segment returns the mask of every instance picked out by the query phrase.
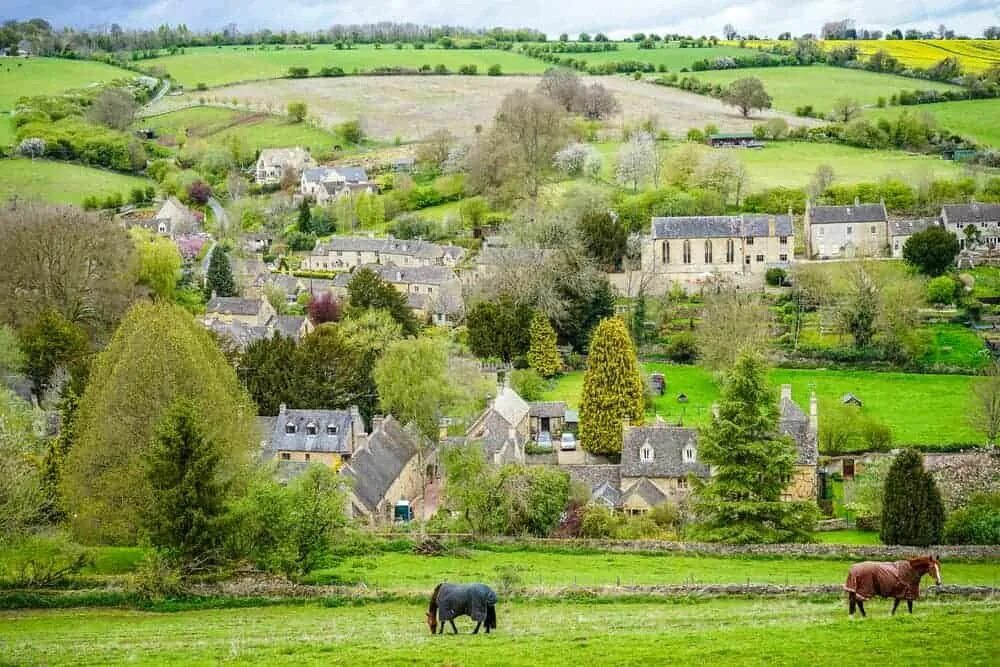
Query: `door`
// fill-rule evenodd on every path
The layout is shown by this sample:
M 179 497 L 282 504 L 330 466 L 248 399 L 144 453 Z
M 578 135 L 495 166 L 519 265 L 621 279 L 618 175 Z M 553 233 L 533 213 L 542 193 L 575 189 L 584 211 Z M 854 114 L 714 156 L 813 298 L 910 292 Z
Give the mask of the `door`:
M 844 479 L 853 479 L 855 475 L 855 463 L 854 459 L 843 459 L 843 475 Z

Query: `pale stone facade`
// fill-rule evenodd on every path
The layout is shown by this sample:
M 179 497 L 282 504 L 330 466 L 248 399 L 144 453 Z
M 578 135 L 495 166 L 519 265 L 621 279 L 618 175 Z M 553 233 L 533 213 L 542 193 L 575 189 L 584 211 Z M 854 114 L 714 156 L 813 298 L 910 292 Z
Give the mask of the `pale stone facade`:
M 857 202 L 853 205 L 841 206 L 814 206 L 807 202 L 804 218 L 804 231 L 807 243 L 807 257 L 817 259 L 831 259 L 882 256 L 889 246 L 888 217 L 884 202 L 876 204 L 862 204 Z
M 313 167 L 317 164 L 307 150 L 300 147 L 288 148 L 265 149 L 261 151 L 257 161 L 254 174 L 256 183 L 260 185 L 280 184 L 287 169 L 294 169 L 297 173 Z

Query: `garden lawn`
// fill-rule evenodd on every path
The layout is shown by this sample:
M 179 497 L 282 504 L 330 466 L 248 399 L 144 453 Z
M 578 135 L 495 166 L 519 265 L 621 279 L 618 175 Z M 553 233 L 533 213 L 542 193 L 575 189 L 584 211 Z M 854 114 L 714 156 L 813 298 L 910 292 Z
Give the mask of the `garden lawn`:
M 51 58 L 0 58 L 0 111 L 12 110 L 18 97 L 55 94 L 74 88 L 82 88 L 98 83 L 104 83 L 119 79 L 131 79 L 138 75 L 129 71 L 94 61 Z
M 699 48 L 680 48 L 679 42 L 658 42 L 655 49 L 640 49 L 637 43 L 623 42 L 618 44 L 618 50 L 589 53 L 570 53 L 560 54 L 561 57 L 585 61 L 589 64 L 600 64 L 609 62 L 637 61 L 652 64 L 658 68 L 662 64 L 669 72 L 678 72 L 684 68 L 690 68 L 693 63 L 708 58 L 748 56 L 755 55 L 754 51 L 734 46 L 710 46 Z
M 690 75 L 703 81 L 725 85 L 737 79 L 752 77 L 759 78 L 773 99 L 773 108 L 793 112 L 798 107 L 811 104 L 815 111 L 823 113 L 829 112 L 838 98 L 846 96 L 856 99 L 863 105 L 875 105 L 880 95 L 888 101 L 892 94 L 904 90 L 924 89 L 945 90 L 957 88 L 953 85 L 892 75 L 823 65 L 814 66 L 755 68 L 695 72 Z
M 977 333 L 968 327 L 960 324 L 940 324 L 928 325 L 925 329 L 931 337 L 931 343 L 921 360 L 924 365 L 931 366 L 938 365 L 974 369 L 984 368 L 989 362 L 992 356 Z
M 352 49 L 338 50 L 332 45 L 316 45 L 312 48 L 286 46 L 279 50 L 269 46 L 264 50 L 256 46 L 197 47 L 184 49 L 186 53 L 140 61 L 141 67 L 161 67 L 184 87 L 192 90 L 200 83 L 213 87 L 237 82 L 285 77 L 290 67 L 307 67 L 311 74 L 317 74 L 322 67 L 340 67 L 346 73 L 364 72 L 383 67 L 397 67 L 416 70 L 423 65 L 435 66 L 443 63 L 453 74 L 463 65 L 477 65 L 479 75 L 485 75 L 490 65 L 499 64 L 504 73 L 542 73 L 549 67 L 548 63 L 513 52 L 496 50 L 442 49 L 429 45 L 420 51 L 407 44 L 402 50 L 388 44 L 377 50 L 371 45 L 359 45 Z
M 149 186 L 153 182 L 147 179 L 65 162 L 22 159 L 0 160 L 0 202 L 15 196 L 25 199 L 34 199 L 58 203 L 81 204 L 86 196 L 95 195 L 101 198 L 114 193 L 120 193 L 127 199 L 132 188 Z
M 792 384 L 793 398 L 807 410 L 809 393 L 814 388 L 819 398 L 820 421 L 824 411 L 849 391 L 864 401 L 862 411 L 886 423 L 892 429 L 895 445 L 911 444 L 930 449 L 955 443 L 979 443 L 984 439 L 967 424 L 967 416 L 974 376 L 815 369 L 773 369 L 769 379 L 775 387 L 785 383 Z M 671 422 L 681 421 L 686 425 L 701 425 L 709 422 L 711 405 L 719 396 L 718 387 L 708 372 L 700 367 L 646 362 L 644 366 L 646 373 L 657 371 L 664 373 L 668 385 L 665 395 L 654 399 L 653 412 Z M 564 400 L 572 407 L 578 407 L 584 372 L 576 371 L 559 377 L 544 395 L 542 400 Z M 680 394 L 687 396 L 687 403 L 677 402 Z
M 929 114 L 935 118 L 938 126 L 987 146 L 1000 147 L 1000 99 L 983 99 L 981 100 L 969 100 L 869 110 L 865 114 L 873 118 L 895 118 L 904 110 L 908 110 L 912 113 Z
M 875 545 L 881 544 L 879 533 L 872 531 L 848 530 L 839 530 L 835 531 L 828 531 L 818 532 L 814 534 L 816 541 L 821 543 L 834 544 Z
M 971 269 L 964 269 L 960 273 L 973 275 L 974 281 L 972 296 L 979 298 L 982 297 L 1000 297 L 1000 268 L 996 267 L 982 266 Z
M 241 144 L 253 150 L 276 147 L 295 146 L 307 147 L 315 154 L 327 153 L 337 146 L 344 146 L 344 141 L 335 134 L 316 127 L 306 122 L 292 123 L 286 117 L 263 113 L 251 113 L 216 107 L 198 106 L 144 119 L 135 126 L 154 129 L 161 143 L 174 146 L 180 140 L 205 142 L 212 145 L 222 145 L 233 137 Z
M 497 608 L 498 628 L 494 634 L 471 635 L 472 624 L 466 616 L 455 621 L 461 635 L 430 636 L 424 621 L 425 603 L 393 602 L 331 607 L 318 604 L 161 613 L 108 609 L 0 612 L 0 651 L 12 664 L 155 664 L 198 665 L 223 663 L 352 665 L 503 665 L 562 666 L 570 663 L 600 665 L 719 664 L 787 665 L 820 664 L 852 665 L 995 664 L 1000 620 L 1000 604 L 992 600 L 917 603 L 914 614 L 889 617 L 887 603 L 871 603 L 869 619 L 850 619 L 841 600 L 733 599 L 645 602 L 573 601 L 575 602 L 501 600 Z

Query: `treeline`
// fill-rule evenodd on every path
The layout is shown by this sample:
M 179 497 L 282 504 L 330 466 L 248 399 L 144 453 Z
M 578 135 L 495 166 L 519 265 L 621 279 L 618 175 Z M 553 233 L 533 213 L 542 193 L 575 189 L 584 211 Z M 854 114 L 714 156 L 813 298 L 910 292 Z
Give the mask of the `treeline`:
M 383 22 L 372 24 L 335 25 L 322 30 L 310 31 L 273 31 L 266 29 L 243 33 L 233 23 L 218 31 L 195 31 L 182 24 L 172 26 L 164 24 L 155 29 L 129 30 L 113 22 L 110 27 L 94 29 L 65 28 L 57 31 L 45 19 L 38 18 L 27 21 L 9 21 L 0 26 L 0 47 L 16 52 L 20 43 L 26 40 L 35 55 L 54 56 L 76 55 L 86 57 L 95 52 L 145 51 L 200 46 L 277 44 L 300 45 L 315 43 L 321 44 L 418 43 L 435 42 L 442 39 L 478 39 L 508 43 L 528 41 L 545 42 L 545 34 L 530 28 L 504 28 L 476 29 L 458 26 L 429 26 L 410 23 Z

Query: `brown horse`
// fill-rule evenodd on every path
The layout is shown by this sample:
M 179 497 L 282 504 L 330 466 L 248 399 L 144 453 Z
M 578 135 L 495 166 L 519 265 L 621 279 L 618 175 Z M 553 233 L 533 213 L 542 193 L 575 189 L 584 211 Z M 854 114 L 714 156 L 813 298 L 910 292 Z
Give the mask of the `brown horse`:
M 937 585 L 941 586 L 940 563 L 936 556 L 926 556 L 893 562 L 863 562 L 852 565 L 843 589 L 849 592 L 849 614 L 854 615 L 856 606 L 860 611 L 862 616 L 866 616 L 864 602 L 877 595 L 884 598 L 895 598 L 891 613 L 894 614 L 901 600 L 906 599 L 908 610 L 912 614 L 913 600 L 919 598 L 919 586 L 921 578 L 926 574 L 934 577 Z

